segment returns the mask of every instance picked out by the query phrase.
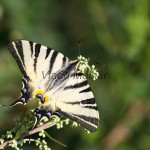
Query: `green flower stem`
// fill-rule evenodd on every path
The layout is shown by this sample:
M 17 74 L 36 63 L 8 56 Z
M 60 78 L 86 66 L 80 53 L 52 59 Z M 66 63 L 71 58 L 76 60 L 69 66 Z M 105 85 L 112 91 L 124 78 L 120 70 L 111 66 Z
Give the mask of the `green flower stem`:
M 33 130 L 28 132 L 29 133 L 23 133 L 20 137 L 20 138 L 24 138 L 25 137 L 36 133 L 51 127 L 57 124 L 57 122 L 53 122 L 55 123 L 51 122 L 53 123 L 49 122 L 45 124 L 38 127 Z M 16 138 L 15 138 L 13 139 L 12 139 L 8 141 L 7 141 L 0 145 L 0 149 L 3 149 L 7 146 L 14 140 L 16 140 Z
M 68 147 L 66 145 L 60 142 L 53 138 L 45 131 L 44 130 L 45 135 L 51 140 L 65 147 Z

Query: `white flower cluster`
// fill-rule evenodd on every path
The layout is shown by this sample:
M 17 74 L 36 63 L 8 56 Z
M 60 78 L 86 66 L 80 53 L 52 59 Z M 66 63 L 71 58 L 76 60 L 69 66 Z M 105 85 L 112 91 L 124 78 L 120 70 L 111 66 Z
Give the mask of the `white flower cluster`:
M 99 76 L 99 71 L 98 73 L 96 69 L 94 64 L 93 66 L 92 64 L 90 73 L 93 78 L 93 80 L 97 80 Z
M 87 70 L 90 70 L 90 68 L 89 64 L 88 64 L 90 60 L 80 55 L 79 57 L 78 55 L 77 59 L 80 61 L 79 70 L 84 74 L 85 74 Z
M 39 132 L 39 136 L 43 137 L 44 139 L 46 136 L 44 130 L 43 130 Z
M 39 150 L 51 150 L 48 146 L 46 141 L 43 139 L 42 141 L 39 137 L 36 141 L 35 139 L 36 146 L 40 147 L 39 148 Z
M 9 138 L 12 138 L 13 136 L 11 132 L 12 131 L 7 131 L 6 135 L 8 139 Z
M 48 118 L 47 117 L 43 117 L 41 121 L 39 122 L 38 126 L 40 126 L 47 122 L 48 120 Z
M 85 130 L 89 135 L 91 132 L 89 130 L 85 129 Z
M 66 118 L 68 119 L 60 120 L 56 125 L 58 130 L 59 129 L 60 129 L 64 127 L 64 125 L 67 125 L 71 122 L 72 124 L 71 125 L 72 127 L 76 127 L 80 126 L 77 122 L 73 121 L 70 121 L 70 119 Z
M 89 64 L 90 60 L 91 59 L 88 59 L 80 55 L 80 56 L 77 57 L 80 62 L 79 69 L 84 75 L 88 74 L 88 77 L 90 74 L 90 78 L 91 76 L 93 80 L 94 80 L 98 79 L 99 75 L 99 72 L 98 74 L 96 67 L 95 69 L 95 65 L 90 66 Z
M 63 128 L 64 123 L 66 125 L 68 125 L 70 120 L 68 118 L 64 120 L 60 120 L 56 125 L 58 130 L 59 129 Z
M 4 143 L 4 139 L 1 138 L 0 140 L 0 144 L 3 144 Z
M 11 147 L 17 150 L 21 150 L 18 146 L 18 144 L 16 140 L 12 140 L 10 144 L 8 145 Z
M 72 126 L 73 127 L 77 127 L 79 124 L 77 122 L 73 121 Z
M 15 120 L 15 125 L 18 126 L 22 125 L 21 124 L 20 120 L 18 119 Z

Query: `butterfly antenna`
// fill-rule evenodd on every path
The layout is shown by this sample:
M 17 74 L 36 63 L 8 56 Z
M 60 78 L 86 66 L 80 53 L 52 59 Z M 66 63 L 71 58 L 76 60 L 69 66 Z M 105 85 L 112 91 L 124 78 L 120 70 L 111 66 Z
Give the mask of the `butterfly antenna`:
M 11 104 L 7 106 L 12 107 L 20 103 L 20 100 L 18 100 L 14 102 Z
M 25 105 L 26 103 L 23 99 L 19 99 L 17 100 L 11 104 L 9 105 L 5 105 L 11 107 L 12 107 L 16 105 L 21 104 Z
M 25 104 L 23 103 L 19 100 L 18 100 L 9 105 L 4 104 L 0 104 L 0 108 L 2 106 L 12 107 L 20 103 Z
M 81 43 L 79 40 L 78 43 L 79 55 L 80 56 Z

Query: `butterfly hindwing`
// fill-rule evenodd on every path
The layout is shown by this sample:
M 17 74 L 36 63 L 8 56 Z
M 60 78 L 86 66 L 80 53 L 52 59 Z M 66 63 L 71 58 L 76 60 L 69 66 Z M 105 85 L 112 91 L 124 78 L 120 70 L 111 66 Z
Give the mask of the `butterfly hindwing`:
M 89 86 L 88 82 L 83 74 L 79 72 L 80 73 L 75 74 L 75 76 L 70 77 L 65 87 L 58 98 L 57 97 L 56 105 L 62 115 L 71 119 L 77 122 L 84 127 L 90 131 L 92 131 L 91 132 L 96 130 L 99 124 L 99 114 L 96 102 L 90 87 Z

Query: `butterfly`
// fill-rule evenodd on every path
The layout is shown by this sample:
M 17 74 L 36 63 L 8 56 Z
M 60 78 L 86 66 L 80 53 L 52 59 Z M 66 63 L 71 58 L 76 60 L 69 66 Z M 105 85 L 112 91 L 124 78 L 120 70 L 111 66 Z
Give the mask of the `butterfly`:
M 35 98 L 39 99 L 40 104 L 35 110 L 35 116 L 39 122 L 43 117 L 51 118 L 51 116 L 56 115 L 60 117 L 65 117 L 70 119 L 76 122 L 88 130 L 92 132 L 96 131 L 99 125 L 99 114 L 97 106 L 93 94 L 86 78 L 83 74 L 79 69 L 80 61 L 76 60 L 72 61 L 59 52 L 47 47 L 40 44 L 29 41 L 23 40 L 20 40 L 9 43 L 8 48 L 12 55 L 16 61 L 23 76 L 22 82 L 23 86 L 20 98 L 15 101 L 11 106 L 13 106 L 17 104 L 21 104 L 26 105 L 31 99 Z

